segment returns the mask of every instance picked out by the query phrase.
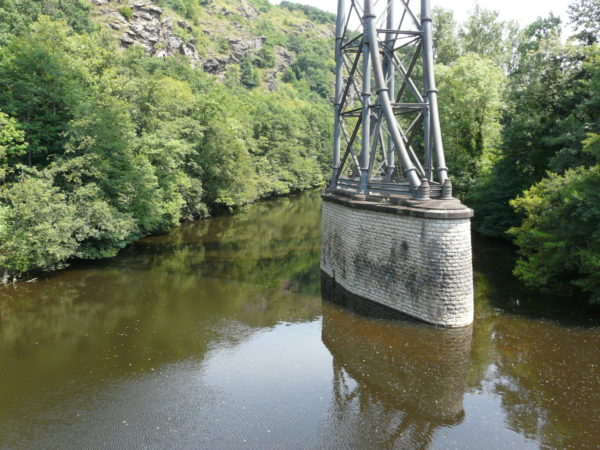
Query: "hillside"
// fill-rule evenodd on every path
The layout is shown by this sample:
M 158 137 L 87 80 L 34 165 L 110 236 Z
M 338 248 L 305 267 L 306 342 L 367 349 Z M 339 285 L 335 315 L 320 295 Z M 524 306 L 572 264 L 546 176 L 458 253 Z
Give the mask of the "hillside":
M 274 6 L 263 0 L 214 0 L 197 3 L 180 0 L 140 1 L 90 0 L 92 4 L 91 17 L 98 23 L 110 29 L 119 40 L 122 49 L 139 44 L 149 56 L 161 57 L 184 55 L 195 66 L 222 79 L 228 76 L 239 77 L 242 69 L 250 63 L 269 89 L 273 90 L 284 72 L 297 58 L 306 42 L 329 48 L 333 37 L 334 16 L 316 9 L 284 2 L 283 6 Z

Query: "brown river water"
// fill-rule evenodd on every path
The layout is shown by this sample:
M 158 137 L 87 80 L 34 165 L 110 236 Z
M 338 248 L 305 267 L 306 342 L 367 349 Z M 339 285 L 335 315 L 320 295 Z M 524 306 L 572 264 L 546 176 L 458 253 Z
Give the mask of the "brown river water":
M 166 235 L 144 238 L 111 260 L 77 265 L 38 281 L 0 288 L 0 448 L 34 449 L 157 448 L 359 448 L 598 448 L 600 444 L 600 322 L 597 313 L 526 290 L 510 275 L 514 255 L 506 243 L 473 238 L 477 317 L 472 328 L 444 330 L 413 323 L 363 316 L 321 299 L 319 262 L 320 242 L 320 198 L 316 192 L 256 204 L 237 214 L 188 224 Z

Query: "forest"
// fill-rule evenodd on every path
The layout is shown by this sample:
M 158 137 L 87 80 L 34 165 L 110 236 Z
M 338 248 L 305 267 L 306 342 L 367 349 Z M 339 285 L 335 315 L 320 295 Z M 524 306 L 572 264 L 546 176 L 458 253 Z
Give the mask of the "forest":
M 232 210 L 259 199 L 323 186 L 328 177 L 332 136 L 333 40 L 330 36 L 306 38 L 287 29 L 297 16 L 332 29 L 333 15 L 285 1 L 276 7 L 263 0 L 249 1 L 261 13 L 254 32 L 266 38 L 264 46 L 232 65 L 221 79 L 193 66 L 183 55 L 159 58 L 149 56 L 137 45 L 121 51 L 117 38 L 93 19 L 91 2 L 80 0 L 5 0 L 0 6 L 0 265 L 5 278 L 64 267 L 72 260 L 110 257 L 137 238 L 173 228 L 181 222 Z M 457 196 L 476 211 L 474 228 L 483 235 L 510 240 L 519 248 L 515 274 L 530 286 L 600 304 L 600 1 L 578 0 L 569 6 L 570 24 L 550 15 L 520 29 L 514 22 L 500 20 L 497 12 L 475 7 L 465 23 L 458 24 L 450 10 L 434 9 L 434 42 L 441 117 L 448 163 Z M 154 3 L 189 20 L 197 46 L 219 46 L 227 53 L 226 43 L 213 41 L 200 31 L 203 11 L 210 0 L 162 0 Z M 295 54 L 294 61 L 278 73 L 275 87 L 265 85 L 265 75 L 277 66 L 275 52 L 278 45 Z M 123 17 L 131 13 L 121 7 Z

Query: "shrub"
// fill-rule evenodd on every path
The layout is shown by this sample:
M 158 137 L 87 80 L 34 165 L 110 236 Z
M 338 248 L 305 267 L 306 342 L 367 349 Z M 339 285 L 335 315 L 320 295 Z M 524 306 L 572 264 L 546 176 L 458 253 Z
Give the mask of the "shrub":
M 562 175 L 551 174 L 528 190 L 521 196 L 511 202 L 512 207 L 525 216 L 521 225 L 508 230 L 519 249 L 519 258 L 514 273 L 528 285 L 572 293 L 574 285 L 589 294 L 591 303 L 600 303 L 600 165 L 589 168 L 580 168 L 568 170 Z
M 128 21 L 130 21 L 132 17 L 133 13 L 133 10 L 128 6 L 124 6 L 118 9 L 118 10 L 121 15 Z

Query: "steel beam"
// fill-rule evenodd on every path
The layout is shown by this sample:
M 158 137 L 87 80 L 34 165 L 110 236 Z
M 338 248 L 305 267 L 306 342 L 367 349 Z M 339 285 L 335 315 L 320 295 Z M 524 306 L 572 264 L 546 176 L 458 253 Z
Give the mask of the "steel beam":
M 388 133 L 387 148 L 387 152 L 385 172 L 386 181 L 391 181 L 395 168 L 395 153 L 393 138 Z M 388 82 L 388 93 L 390 101 L 394 101 L 395 83 L 395 74 L 396 76 L 394 61 L 387 55 L 385 59 L 386 69 L 386 75 Z M 387 11 L 386 26 L 388 30 L 393 30 L 395 18 L 394 15 L 394 0 L 388 0 Z M 393 53 L 394 44 L 396 39 L 390 39 L 387 35 L 387 47 L 390 54 Z M 397 33 L 395 37 L 397 39 Z
M 340 152 L 341 130 L 341 108 L 343 89 L 343 57 L 342 53 L 343 37 L 345 33 L 345 0 L 338 0 L 336 28 L 336 45 L 335 49 L 336 65 L 335 103 L 334 106 L 334 138 L 332 164 L 332 176 L 331 187 L 335 188 L 340 168 Z
M 419 187 L 421 183 L 414 165 L 411 160 L 398 129 L 391 104 L 387 86 L 385 82 L 379 50 L 370 52 L 378 98 L 388 125 L 388 130 L 391 136 L 395 146 L 398 150 L 403 171 L 412 188 Z M 374 13 L 372 0 L 364 0 L 364 7 L 365 14 L 364 19 L 365 34 L 369 41 L 373 43 L 374 49 L 378 44 L 378 39 L 375 21 L 376 17 Z
M 431 9 L 430 0 L 421 0 L 421 18 L 423 39 L 424 43 L 423 48 L 423 66 L 426 90 L 426 96 L 430 105 L 429 111 L 431 132 L 433 136 L 433 143 L 435 148 L 436 164 L 436 170 L 439 182 L 442 183 L 447 179 L 447 171 L 442 140 L 437 101 L 437 93 L 433 65 L 433 50 Z

